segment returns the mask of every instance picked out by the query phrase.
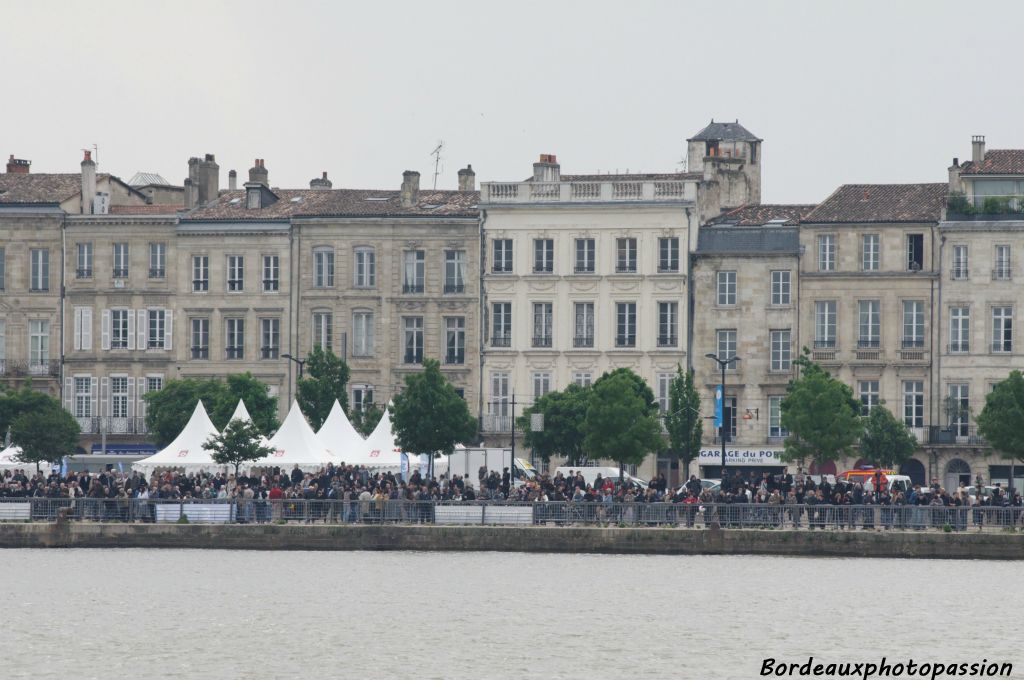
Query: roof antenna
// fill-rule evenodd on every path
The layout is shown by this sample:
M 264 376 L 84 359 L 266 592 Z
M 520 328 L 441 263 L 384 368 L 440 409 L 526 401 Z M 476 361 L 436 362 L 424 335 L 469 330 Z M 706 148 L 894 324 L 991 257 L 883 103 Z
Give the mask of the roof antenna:
M 441 154 L 444 144 L 443 140 L 439 140 L 434 150 L 429 154 L 435 157 L 433 183 L 433 190 L 436 191 L 437 179 L 441 169 L 441 165 L 442 158 Z

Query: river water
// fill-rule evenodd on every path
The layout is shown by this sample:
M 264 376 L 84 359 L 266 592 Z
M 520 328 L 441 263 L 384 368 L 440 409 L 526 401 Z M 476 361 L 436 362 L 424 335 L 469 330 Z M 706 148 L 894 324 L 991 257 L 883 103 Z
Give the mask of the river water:
M 123 550 L 0 550 L 0 579 L 5 591 L 0 628 L 0 677 L 7 678 L 588 678 L 757 678 L 765 656 L 803 663 L 810 654 L 824 661 L 878 662 L 882 657 L 944 662 L 1009 661 L 1024 675 L 1019 618 L 1024 599 L 1019 586 L 1020 564 L 1008 562 L 692 556 L 615 556 L 482 553 L 273 552 L 127 549 Z

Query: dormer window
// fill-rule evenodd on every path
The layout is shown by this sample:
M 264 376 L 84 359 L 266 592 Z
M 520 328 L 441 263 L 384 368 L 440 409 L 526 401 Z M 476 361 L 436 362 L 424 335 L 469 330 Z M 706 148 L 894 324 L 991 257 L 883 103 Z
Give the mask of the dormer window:
M 261 206 L 261 193 L 259 187 L 251 187 L 247 188 L 246 203 L 247 209 L 259 209 Z

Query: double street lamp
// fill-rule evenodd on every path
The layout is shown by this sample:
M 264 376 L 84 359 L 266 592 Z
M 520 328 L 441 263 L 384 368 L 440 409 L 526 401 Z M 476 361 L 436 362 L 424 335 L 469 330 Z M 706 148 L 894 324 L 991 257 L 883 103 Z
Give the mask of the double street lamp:
M 298 378 L 302 380 L 303 374 L 303 367 L 306 360 L 298 358 L 290 354 L 286 353 L 281 355 L 281 357 L 289 360 L 295 362 L 298 366 Z
M 740 361 L 740 357 L 734 355 L 724 359 L 715 354 L 709 353 L 704 356 L 717 362 L 721 370 L 721 382 L 718 389 L 721 390 L 721 394 L 716 396 L 716 402 L 721 403 L 720 412 L 719 435 L 721 442 L 721 467 L 722 489 L 725 492 L 727 481 L 726 436 L 728 424 L 725 417 L 725 392 L 726 368 L 731 364 Z

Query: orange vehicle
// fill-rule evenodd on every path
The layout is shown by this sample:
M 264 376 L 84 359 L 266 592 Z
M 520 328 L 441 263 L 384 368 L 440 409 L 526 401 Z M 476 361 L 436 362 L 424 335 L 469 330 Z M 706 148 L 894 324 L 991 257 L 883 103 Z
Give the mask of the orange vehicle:
M 869 466 L 863 466 L 856 469 L 843 472 L 836 477 L 852 483 L 859 483 L 864 484 L 870 481 L 872 487 L 879 486 L 878 491 L 884 491 L 888 485 L 889 477 L 896 475 L 896 471 L 889 469 L 882 469 Z

